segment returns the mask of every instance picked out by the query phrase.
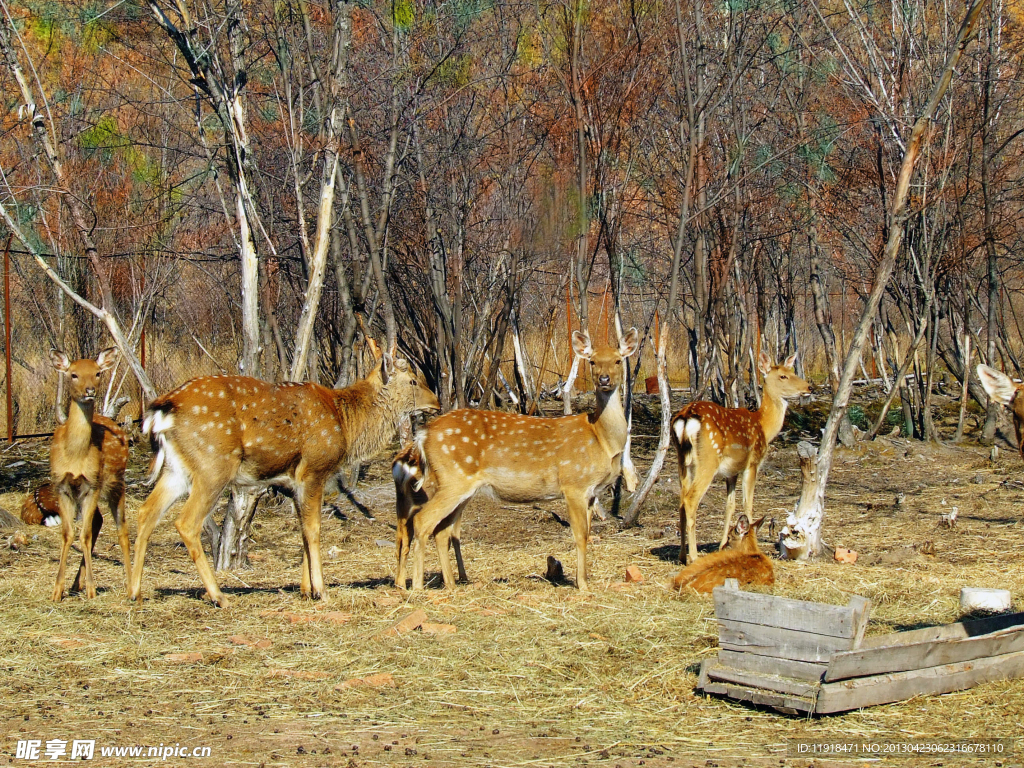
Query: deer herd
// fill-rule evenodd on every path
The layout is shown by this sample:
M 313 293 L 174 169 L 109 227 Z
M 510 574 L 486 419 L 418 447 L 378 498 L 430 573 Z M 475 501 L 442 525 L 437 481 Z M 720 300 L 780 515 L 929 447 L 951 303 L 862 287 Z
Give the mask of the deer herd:
M 325 487 L 341 471 L 376 456 L 391 443 L 404 417 L 442 409 L 422 374 L 406 360 L 371 345 L 377 360 L 367 378 L 338 391 L 312 383 L 270 383 L 242 376 L 210 376 L 193 379 L 149 404 L 141 426 L 153 449 L 149 494 L 139 510 L 133 562 L 124 505 L 128 442 L 124 430 L 94 407 L 102 375 L 115 364 L 118 350 L 109 347 L 93 359 L 70 360 L 62 351 L 50 351 L 51 364 L 67 379 L 70 401 L 67 419 L 52 435 L 49 483 L 27 498 L 22 513 L 26 521 L 61 525 L 62 544 L 52 600 L 60 601 L 65 593 L 65 569 L 80 512 L 82 562 L 71 590 L 95 597 L 91 556 L 103 523 L 102 504 L 116 524 L 130 600 L 142 601 L 142 576 L 149 539 L 166 511 L 185 496 L 174 522 L 211 601 L 221 607 L 226 603 L 200 542 L 203 525 L 225 489 L 252 491 L 273 487 L 291 498 L 302 533 L 301 595 L 326 599 L 320 547 L 321 510 Z M 576 587 L 587 591 L 587 551 L 592 515 L 600 494 L 621 476 L 629 429 L 621 394 L 625 360 L 638 351 L 640 334 L 633 328 L 613 346 L 594 347 L 587 333 L 573 333 L 572 350 L 591 366 L 595 403 L 592 413 L 550 418 L 479 409 L 460 409 L 432 418 L 395 457 L 392 466 L 396 495 L 396 586 L 405 589 L 410 553 L 412 590 L 424 589 L 424 554 L 433 539 L 446 589 L 456 585 L 448 550 L 455 549 L 459 580 L 467 581 L 461 546 L 461 522 L 464 508 L 478 491 L 488 491 L 504 502 L 525 503 L 564 498 L 577 555 Z M 761 352 L 757 366 L 764 379 L 762 403 L 757 412 L 700 401 L 687 404 L 671 417 L 670 429 L 680 471 L 679 560 L 684 565 L 671 587 L 706 592 L 729 577 L 756 584 L 773 584 L 773 563 L 758 549 L 757 534 L 764 517 L 752 523 L 754 486 L 769 445 L 781 430 L 789 400 L 810 393 L 809 384 L 794 372 L 795 356 L 776 366 Z M 715 478 L 724 479 L 727 492 L 724 532 L 718 551 L 697 559 L 696 509 Z M 983 364 L 977 373 L 990 398 L 1012 409 L 1018 440 L 1024 447 L 1024 387 Z M 736 483 L 742 474 L 744 512 L 733 527 Z

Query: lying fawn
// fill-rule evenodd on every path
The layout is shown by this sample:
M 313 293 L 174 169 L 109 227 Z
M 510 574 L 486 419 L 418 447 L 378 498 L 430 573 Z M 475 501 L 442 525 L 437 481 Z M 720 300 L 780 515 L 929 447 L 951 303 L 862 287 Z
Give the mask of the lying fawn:
M 131 572 L 130 545 L 124 510 L 124 477 L 128 456 L 128 444 L 124 431 L 113 421 L 95 412 L 95 399 L 102 374 L 114 366 L 118 350 L 112 347 L 102 351 L 96 360 L 84 359 L 72 361 L 62 351 L 50 350 L 49 357 L 54 368 L 67 377 L 71 399 L 66 422 L 54 431 L 50 453 L 50 483 L 57 496 L 63 541 L 57 576 L 52 598 L 56 603 L 63 599 L 66 562 L 74 536 L 75 519 L 79 507 L 82 513 L 81 547 L 84 556 L 71 591 L 80 590 L 83 573 L 86 597 L 93 598 L 96 594 L 92 573 L 92 551 L 104 520 L 97 506 L 101 501 L 115 518 L 126 576 Z
M 632 328 L 616 347 L 593 348 L 587 333 L 574 332 L 572 342 L 575 354 L 590 361 L 596 397 L 594 413 L 555 418 L 541 418 L 501 412 L 463 409 L 440 416 L 418 433 L 415 444 L 428 481 L 437 490 L 413 514 L 414 561 L 412 578 L 414 591 L 424 588 L 424 555 L 428 539 L 434 537 L 446 588 L 456 584 L 447 553 L 449 539 L 458 533 L 463 508 L 480 488 L 489 488 L 502 500 L 519 503 L 553 499 L 564 496 L 577 551 L 577 587 L 586 591 L 586 548 L 590 530 L 591 505 L 596 496 L 619 477 L 628 429 L 619 391 L 623 378 L 623 359 L 635 353 L 639 343 L 639 333 Z M 400 560 L 399 582 L 405 582 Z
M 726 545 L 721 549 L 682 568 L 672 582 L 672 588 L 677 591 L 689 588 L 699 593 L 709 593 L 717 586 L 722 586 L 727 578 L 735 578 L 742 584 L 774 585 L 774 573 L 772 561 L 760 551 L 757 540 L 757 534 L 766 517 L 760 518 L 751 525 L 746 515 L 741 513 L 734 528 L 730 529 Z
M 1019 392 L 1024 388 L 1024 384 L 1017 384 L 1006 375 L 984 364 L 978 364 L 977 369 L 977 374 L 987 394 L 995 401 L 1009 408 L 1013 414 L 1013 420 L 1019 451 L 1024 459 L 1024 398 L 1018 397 Z
M 148 408 L 143 428 L 154 444 L 156 485 L 139 511 L 136 558 L 129 589 L 129 599 L 141 600 L 141 579 L 148 540 L 159 519 L 179 497 L 189 494 L 174 523 L 213 602 L 221 607 L 226 604 L 203 550 L 199 536 L 205 519 L 227 485 L 254 488 L 274 486 L 290 492 L 301 524 L 303 543 L 301 595 L 326 599 L 320 547 L 321 506 L 325 483 L 346 466 L 374 456 L 393 438 L 398 422 L 404 415 L 423 410 L 439 410 L 440 404 L 418 372 L 406 361 L 385 353 L 369 376 L 351 387 L 335 391 L 313 383 L 269 383 L 241 376 L 215 376 L 195 379 L 154 401 Z
M 744 508 L 748 518 L 752 517 L 753 494 L 759 468 L 765 457 L 768 446 L 781 430 L 787 407 L 787 399 L 810 393 L 809 384 L 794 373 L 795 354 L 780 365 L 772 365 L 770 359 L 761 351 L 757 367 L 765 378 L 761 408 L 755 413 L 743 408 L 729 409 L 710 402 L 701 401 L 690 403 L 673 415 L 671 422 L 672 439 L 677 451 L 681 482 L 680 515 L 680 534 L 685 533 L 685 546 L 681 541 L 679 559 L 684 565 L 697 559 L 695 528 L 697 507 L 715 478 L 725 478 L 728 493 L 721 547 L 726 544 L 735 507 L 735 493 L 738 476 L 743 473 Z
M 49 481 L 39 485 L 24 499 L 20 515 L 22 521 L 29 525 L 43 525 L 49 527 L 55 527 L 61 524 L 59 508 L 59 498 L 53 485 Z
M 397 525 L 396 532 L 397 567 L 395 585 L 402 589 L 406 589 L 406 569 L 409 550 L 413 535 L 413 517 L 420 507 L 427 502 L 435 490 L 432 478 L 427 476 L 420 450 L 415 444 L 410 444 L 401 450 L 393 459 L 392 472 L 396 490 Z M 450 543 L 454 549 L 459 573 L 459 581 L 467 581 L 461 549 L 461 515 L 452 524 Z

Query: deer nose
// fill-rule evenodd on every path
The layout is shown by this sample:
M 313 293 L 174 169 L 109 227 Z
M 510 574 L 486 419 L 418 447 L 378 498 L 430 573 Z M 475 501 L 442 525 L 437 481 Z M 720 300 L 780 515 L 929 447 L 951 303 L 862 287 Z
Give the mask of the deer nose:
M 95 397 L 96 393 L 96 388 L 94 387 L 87 387 L 85 391 L 86 396 L 91 397 Z
M 607 386 L 610 382 L 610 376 L 607 374 L 603 374 L 598 377 L 598 381 L 601 386 Z

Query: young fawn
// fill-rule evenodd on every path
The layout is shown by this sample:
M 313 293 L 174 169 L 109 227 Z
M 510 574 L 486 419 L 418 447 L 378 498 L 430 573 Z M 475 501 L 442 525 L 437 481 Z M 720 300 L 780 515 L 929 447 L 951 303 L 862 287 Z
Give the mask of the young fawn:
M 759 468 L 766 455 L 768 446 L 781 430 L 787 407 L 787 399 L 810 393 L 809 384 L 794 373 L 795 354 L 780 365 L 772 365 L 770 359 L 761 351 L 757 367 L 765 377 L 761 407 L 756 413 L 743 408 L 729 409 L 710 402 L 701 401 L 690 403 L 673 415 L 671 422 L 672 439 L 677 451 L 681 482 L 680 513 L 680 534 L 685 533 L 685 542 L 681 542 L 679 558 L 684 565 L 697 559 L 695 528 L 697 507 L 715 478 L 724 478 L 728 490 L 722 546 L 726 544 L 735 507 L 736 481 L 742 472 L 744 509 L 748 518 L 752 517 L 753 494 Z
M 1006 375 L 984 364 L 978 364 L 977 369 L 977 374 L 987 394 L 995 401 L 1010 409 L 1013 415 L 1013 421 L 1020 454 L 1024 459 L 1024 398 L 1018 396 L 1019 392 L 1024 388 L 1024 384 L 1017 384 Z
M 61 351 L 51 350 L 49 354 L 52 366 L 67 378 L 71 398 L 67 420 L 54 431 L 50 453 L 50 484 L 56 492 L 63 537 L 63 543 L 52 600 L 62 601 L 67 558 L 73 540 L 76 514 L 80 507 L 82 514 L 81 548 L 84 556 L 71 591 L 80 590 L 83 574 L 86 597 L 93 598 L 96 594 L 92 573 L 92 551 L 104 520 L 98 508 L 100 501 L 107 507 L 116 523 L 126 577 L 131 573 L 129 537 L 124 512 L 124 477 L 128 456 L 128 444 L 125 434 L 115 422 L 95 412 L 95 400 L 102 374 L 113 366 L 117 357 L 117 349 L 112 347 L 102 351 L 96 360 L 84 359 L 72 361 Z
M 750 524 L 746 515 L 741 513 L 734 528 L 730 529 L 726 545 L 721 549 L 682 568 L 672 582 L 672 588 L 678 591 L 689 588 L 699 593 L 709 593 L 717 586 L 722 586 L 727 578 L 736 578 L 742 584 L 774 585 L 774 573 L 772 561 L 760 551 L 757 540 L 757 533 L 764 521 L 765 516 Z
M 436 490 L 432 477 L 428 477 L 421 452 L 417 445 L 411 444 L 404 447 L 393 459 L 392 473 L 395 484 L 397 517 L 396 538 L 397 567 L 395 585 L 402 589 L 406 589 L 406 574 L 408 555 L 413 537 L 413 517 L 420 507 L 427 502 Z M 468 581 L 461 550 L 461 514 L 451 526 L 450 544 L 454 548 L 460 582 Z
M 129 599 L 141 600 L 141 579 L 148 540 L 159 519 L 179 497 L 189 494 L 174 523 L 212 601 L 221 607 L 226 604 L 199 540 L 204 521 L 226 486 L 282 488 L 291 494 L 301 524 L 303 544 L 301 595 L 326 599 L 320 549 L 320 517 L 325 484 L 347 465 L 375 456 L 393 437 L 400 418 L 419 410 L 439 410 L 440 405 L 421 375 L 406 361 L 385 353 L 367 378 L 346 389 L 334 390 L 312 383 L 269 383 L 241 376 L 215 376 L 195 379 L 154 401 L 148 408 L 142 431 L 150 436 L 157 454 L 154 463 L 155 487 L 139 510 L 136 558 L 129 589 Z
M 449 539 L 458 534 L 463 508 L 479 489 L 488 488 L 503 501 L 524 503 L 564 497 L 577 552 L 577 587 L 586 591 L 586 548 L 590 530 L 591 505 L 598 494 L 619 477 L 628 427 L 619 391 L 623 378 L 623 359 L 635 353 L 639 343 L 639 333 L 632 328 L 616 347 L 593 348 L 588 335 L 575 331 L 572 342 L 575 354 L 590 362 L 597 400 L 593 413 L 554 418 L 541 418 L 501 412 L 463 409 L 440 416 L 420 431 L 414 444 L 420 455 L 418 460 L 435 492 L 412 515 L 413 540 L 413 590 L 424 587 L 424 556 L 428 539 L 434 537 L 446 587 L 454 588 L 455 580 L 447 554 Z M 404 571 L 400 551 L 398 583 L 404 586 Z

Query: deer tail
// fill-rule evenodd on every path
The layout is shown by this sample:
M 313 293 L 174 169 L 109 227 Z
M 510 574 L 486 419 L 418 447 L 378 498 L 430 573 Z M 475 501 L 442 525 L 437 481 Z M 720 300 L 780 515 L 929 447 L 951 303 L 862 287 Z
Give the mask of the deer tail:
M 174 418 L 170 402 L 155 407 L 151 406 L 147 411 L 143 423 L 142 430 L 143 434 L 149 437 L 151 448 L 154 454 L 150 467 L 150 472 L 146 485 L 153 485 L 159 477 L 165 463 L 169 448 L 165 433 L 174 426 Z
M 684 413 L 676 416 L 672 421 L 671 430 L 684 464 L 688 465 L 693 462 L 692 453 L 693 446 L 699 434 L 701 423 L 700 415 L 696 413 Z

